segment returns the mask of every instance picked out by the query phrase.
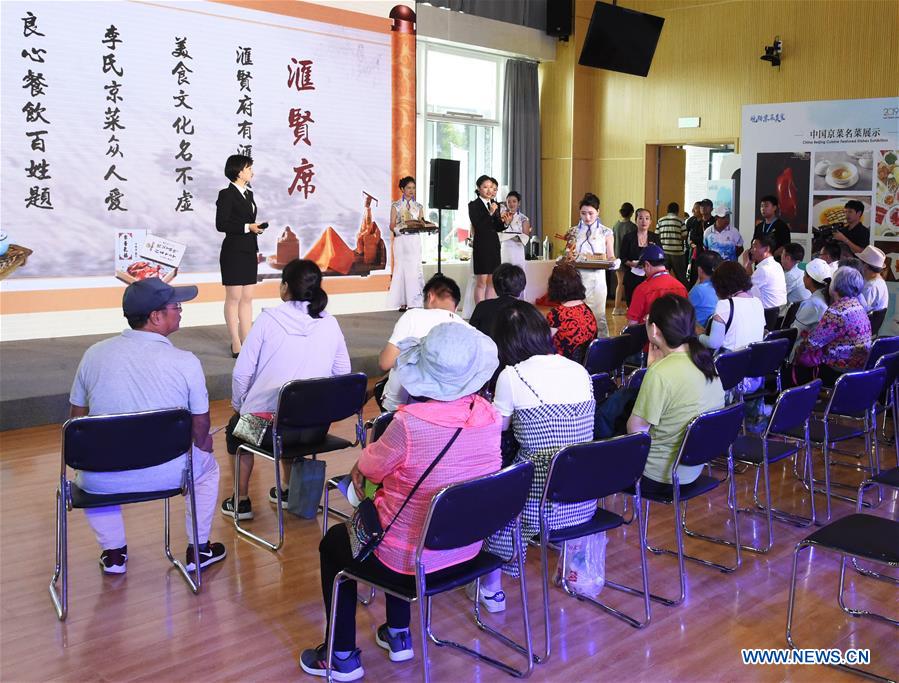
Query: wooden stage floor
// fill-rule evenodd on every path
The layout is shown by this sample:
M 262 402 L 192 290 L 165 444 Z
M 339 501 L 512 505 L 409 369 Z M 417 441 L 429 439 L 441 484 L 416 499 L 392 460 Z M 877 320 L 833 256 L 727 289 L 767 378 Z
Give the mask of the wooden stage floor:
M 117 577 L 103 576 L 98 567 L 99 550 L 83 517 L 77 510 L 69 516 L 70 612 L 66 624 L 57 622 L 47 591 L 54 553 L 54 495 L 59 464 L 59 427 L 49 426 L 2 433 L 0 525 L 2 556 L 0 560 L 0 677 L 3 681 L 236 680 L 250 681 L 311 680 L 297 666 L 298 651 L 321 642 L 324 619 L 319 585 L 317 545 L 320 532 L 317 523 L 287 516 L 286 546 L 276 555 L 236 537 L 228 520 L 216 513 L 212 537 L 226 544 L 227 559 L 206 572 L 201 596 L 192 596 L 176 571 L 170 568 L 162 553 L 162 507 L 159 502 L 128 507 L 125 514 L 129 537 L 128 574 Z M 839 671 L 812 666 L 743 666 L 741 647 L 785 648 L 784 632 L 792 547 L 808 531 L 777 523 L 774 549 L 766 557 L 745 552 L 742 568 L 730 576 L 688 562 L 688 598 L 679 608 L 653 605 L 653 622 L 641 632 L 590 606 L 552 589 L 553 653 L 550 663 L 534 668 L 534 681 L 794 681 L 853 680 Z M 834 555 L 817 554 L 813 576 L 805 553 L 801 560 L 795 636 L 802 647 L 871 648 L 873 671 L 899 674 L 896 630 L 887 624 L 846 616 L 836 604 L 838 561 Z M 358 640 L 368 680 L 420 681 L 419 651 L 413 661 L 394 665 L 374 642 L 374 631 L 385 618 L 382 595 L 371 606 L 358 608 Z M 435 600 L 435 631 L 461 642 L 479 642 L 483 651 L 502 656 L 508 653 L 471 624 L 469 603 L 460 591 Z M 502 674 L 457 653 L 431 647 L 432 676 L 435 681 L 507 680 Z M 610 533 L 606 573 L 620 582 L 639 585 L 639 568 L 632 527 Z M 848 600 L 896 614 L 896 588 L 849 572 Z M 274 480 L 268 462 L 258 462 L 251 487 L 256 514 L 252 528 L 270 531 L 276 517 L 266 495 Z M 725 490 L 721 486 L 710 501 L 691 506 L 690 518 L 700 530 L 723 533 Z M 788 510 L 806 501 L 804 492 L 785 467 L 775 466 L 772 473 L 774 497 Z M 535 643 L 543 643 L 538 553 L 528 553 L 528 589 Z M 676 591 L 676 559 L 649 556 L 652 591 L 670 595 Z M 655 543 L 673 546 L 672 511 L 653 507 L 649 535 Z M 521 623 L 515 586 L 507 581 L 509 610 L 486 618 L 518 635 Z M 215 438 L 223 498 L 232 480 L 222 433 Z M 688 539 L 687 550 L 724 561 L 733 557 L 729 549 Z M 184 556 L 183 500 L 173 504 L 174 549 Z M 636 613 L 642 602 L 606 588 L 603 599 Z M 347 472 L 357 453 L 349 452 L 329 458 L 329 473 Z M 225 400 L 213 406 L 213 425 L 224 424 L 231 410 Z M 743 538 L 762 531 L 760 520 L 741 519 Z M 896 517 L 898 501 L 891 496 L 875 514 Z M 749 474 L 738 475 L 739 499 L 746 502 L 751 480 Z M 835 516 L 852 511 L 848 503 L 834 502 Z M 893 463 L 894 451 L 883 448 L 885 462 Z M 339 430 L 349 436 L 350 424 L 342 423 Z

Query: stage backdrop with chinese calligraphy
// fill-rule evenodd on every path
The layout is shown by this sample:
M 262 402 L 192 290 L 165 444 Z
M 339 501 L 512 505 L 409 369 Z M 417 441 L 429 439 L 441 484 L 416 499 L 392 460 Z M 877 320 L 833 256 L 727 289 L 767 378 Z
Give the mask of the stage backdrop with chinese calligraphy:
M 32 250 L 26 266 L 17 269 L 12 278 L 111 275 L 119 231 L 144 231 L 186 246 L 178 282 L 208 279 L 217 273 L 222 234 L 215 230 L 215 199 L 228 182 L 223 173 L 225 158 L 234 153 L 249 153 L 254 159 L 253 190 L 260 220 L 271 225 L 258 241 L 265 260 L 259 271 L 273 276 L 286 258 L 312 254 L 336 264 L 331 274 L 364 274 L 386 268 L 387 253 L 379 234 L 387 231 L 391 193 L 391 44 L 387 17 L 342 25 L 214 3 L 5 2 L 2 6 L 2 227 L 12 242 Z
M 741 139 L 742 169 L 740 216 L 744 239 L 751 237 L 753 226 L 760 221 L 759 207 L 761 196 L 773 195 L 779 198 L 780 216 L 790 225 L 794 240 L 806 246 L 806 261 L 812 257 L 813 229 L 844 222 L 844 204 L 852 198 L 864 204 L 862 223 L 870 229 L 870 242 L 886 251 L 889 263 L 885 274 L 891 294 L 889 312 L 880 334 L 899 334 L 896 303 L 899 286 L 899 108 L 899 98 L 801 102 L 743 106 Z

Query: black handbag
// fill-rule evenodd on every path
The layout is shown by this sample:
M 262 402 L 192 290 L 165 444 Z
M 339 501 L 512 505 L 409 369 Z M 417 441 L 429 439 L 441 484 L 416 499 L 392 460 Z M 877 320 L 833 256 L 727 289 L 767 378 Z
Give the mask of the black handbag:
M 420 477 L 385 530 L 381 524 L 377 510 L 372 499 L 368 498 L 361 500 L 350 519 L 345 522 L 347 527 L 352 557 L 358 562 L 364 562 L 381 542 L 419 487 L 442 458 L 446 454 L 463 429 L 459 427 L 444 448 L 436 457 Z

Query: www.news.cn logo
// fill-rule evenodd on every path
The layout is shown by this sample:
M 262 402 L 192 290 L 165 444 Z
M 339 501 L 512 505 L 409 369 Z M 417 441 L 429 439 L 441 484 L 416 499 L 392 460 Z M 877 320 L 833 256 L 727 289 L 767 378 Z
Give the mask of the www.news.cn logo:
M 786 649 L 764 648 L 741 649 L 741 656 L 744 665 L 868 665 L 871 659 L 869 649 L 848 649 L 844 651 L 836 648 L 826 649 Z

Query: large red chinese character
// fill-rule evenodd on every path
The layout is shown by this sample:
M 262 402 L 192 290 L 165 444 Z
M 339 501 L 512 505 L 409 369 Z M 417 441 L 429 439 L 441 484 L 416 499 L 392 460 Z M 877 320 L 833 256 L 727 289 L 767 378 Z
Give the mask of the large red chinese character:
M 298 60 L 295 58 L 291 58 L 291 64 L 287 65 L 289 74 L 287 82 L 288 88 L 295 87 L 297 91 L 314 90 L 315 88 L 311 78 L 311 72 L 312 60 Z
M 308 123 L 315 122 L 311 117 L 311 112 L 296 108 L 291 108 L 289 112 L 289 125 L 293 130 L 295 138 L 293 145 L 296 145 L 300 140 L 311 146 L 309 138 L 309 128 Z
M 295 177 L 288 190 L 289 195 L 293 194 L 295 190 L 300 189 L 304 194 L 304 198 L 308 198 L 309 194 L 314 193 L 315 189 L 315 185 L 311 185 L 311 181 L 315 174 L 313 170 L 314 164 L 310 163 L 306 158 L 302 158 L 299 166 L 293 168 L 295 173 Z

